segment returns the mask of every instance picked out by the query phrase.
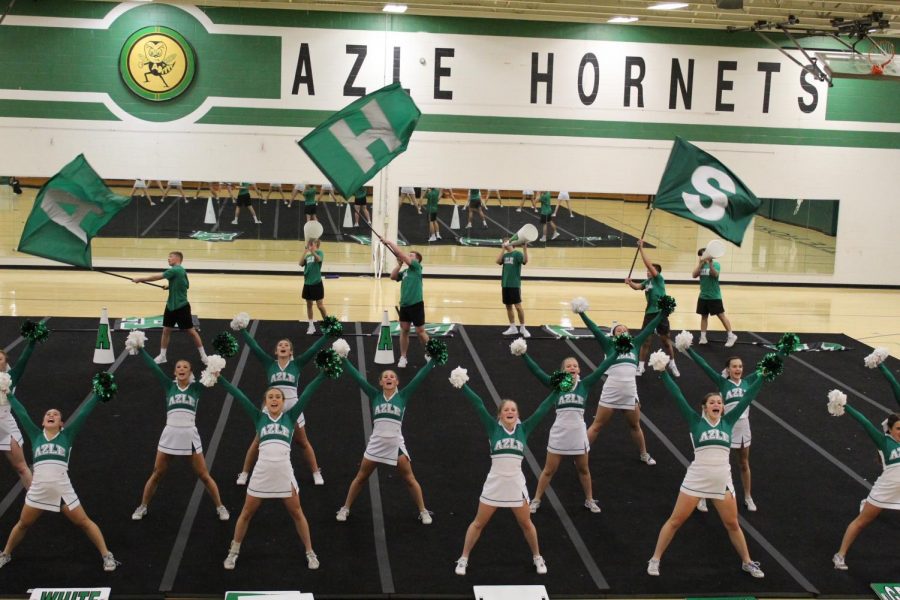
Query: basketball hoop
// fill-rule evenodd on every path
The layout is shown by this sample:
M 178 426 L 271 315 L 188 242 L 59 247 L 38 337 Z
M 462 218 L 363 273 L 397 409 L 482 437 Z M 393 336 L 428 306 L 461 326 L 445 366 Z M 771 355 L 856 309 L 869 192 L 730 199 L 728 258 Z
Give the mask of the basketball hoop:
M 878 53 L 869 52 L 866 56 L 867 61 L 870 67 L 870 74 L 874 76 L 882 76 L 885 72 L 885 68 L 892 64 L 894 60 L 896 52 L 896 48 L 891 44 L 889 44 L 890 54 L 884 51 L 888 49 L 880 46 L 875 46 L 882 52 Z

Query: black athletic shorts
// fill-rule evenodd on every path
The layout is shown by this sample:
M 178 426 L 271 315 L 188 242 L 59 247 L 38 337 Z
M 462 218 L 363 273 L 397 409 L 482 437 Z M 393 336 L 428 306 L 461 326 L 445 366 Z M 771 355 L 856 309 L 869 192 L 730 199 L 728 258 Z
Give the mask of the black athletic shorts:
M 324 299 L 324 287 L 321 281 L 316 284 L 304 284 L 301 295 L 302 299 L 310 301 L 316 301 Z
M 724 313 L 725 311 L 722 300 L 720 299 L 698 299 L 696 310 L 696 314 L 703 315 L 718 315 Z
M 245 193 L 237 195 L 237 202 L 238 206 L 247 207 L 251 207 L 251 197 L 249 193 Z
M 670 324 L 667 316 L 661 320 L 656 329 L 656 333 L 660 335 L 668 335 L 670 331 Z M 645 313 L 644 318 L 641 329 L 643 330 L 657 315 L 657 313 Z
M 545 224 L 553 221 L 554 216 L 551 214 L 546 215 L 542 214 L 541 214 L 540 217 L 540 224 Z
M 437 212 L 433 212 L 429 213 L 429 221 L 432 222 L 436 222 L 438 218 L 438 216 Z
M 513 305 L 521 303 L 521 287 L 502 287 L 502 301 L 505 306 Z
M 425 319 L 424 302 L 419 302 L 412 305 L 399 307 L 399 322 L 410 322 L 417 327 L 424 325 Z
M 304 205 L 304 214 L 307 215 L 316 215 L 317 211 L 317 205 L 313 204 L 314 205 Z
M 174 310 L 165 309 L 163 320 L 164 327 L 174 328 L 177 324 L 178 329 L 188 330 L 193 328 L 193 323 L 190 304 L 189 303 L 179 308 Z
M 365 197 L 354 197 L 354 204 L 358 206 L 366 206 L 367 204 L 367 198 Z
M 468 202 L 468 207 L 472 209 L 477 209 L 481 207 L 482 203 L 481 199 L 469 199 Z

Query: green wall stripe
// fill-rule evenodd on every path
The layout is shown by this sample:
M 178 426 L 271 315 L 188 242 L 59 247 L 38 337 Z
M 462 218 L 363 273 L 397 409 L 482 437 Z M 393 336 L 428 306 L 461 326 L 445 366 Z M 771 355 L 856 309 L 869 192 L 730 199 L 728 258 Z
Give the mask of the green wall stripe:
M 96 2 L 65 0 L 41 0 L 43 1 L 18 2 L 9 14 L 23 16 L 37 16 L 94 19 L 102 19 L 118 5 L 110 2 Z M 10 3 L 5 0 L 4 5 Z
M 47 101 L 23 100 L 0 100 L 0 117 L 7 118 L 31 118 L 92 120 L 101 121 L 121 121 L 104 104 L 87 102 Z
M 841 78 L 834 80 L 834 85 L 828 92 L 826 119 L 830 121 L 854 121 L 888 123 L 900 123 L 900 81 L 896 80 L 855 79 Z
M 432 114 L 424 114 L 416 128 L 420 131 L 451 133 L 636 139 L 672 139 L 677 135 L 695 141 L 761 144 L 900 149 L 900 133 L 859 131 L 840 131 L 786 128 L 774 128 L 596 121 L 556 119 L 465 116 Z M 228 107 L 219 107 L 210 110 L 198 123 L 209 124 L 288 127 L 315 127 L 333 113 L 329 111 L 293 110 Z

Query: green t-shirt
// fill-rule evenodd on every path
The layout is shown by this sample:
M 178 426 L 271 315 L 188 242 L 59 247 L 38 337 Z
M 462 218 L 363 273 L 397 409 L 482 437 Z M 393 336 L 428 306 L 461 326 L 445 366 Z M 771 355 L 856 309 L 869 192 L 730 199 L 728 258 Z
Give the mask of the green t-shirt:
M 645 314 L 654 314 L 659 312 L 658 300 L 666 294 L 665 281 L 660 272 L 656 276 L 642 281 L 641 285 L 644 290 L 647 303 Z
M 438 206 L 441 194 L 441 188 L 431 188 L 426 195 L 428 212 L 433 214 L 438 212 Z
M 361 200 L 366 202 L 367 198 L 367 192 L 365 187 L 362 187 L 355 192 L 354 196 L 357 201 Z
M 400 272 L 401 289 L 400 306 L 410 306 L 423 301 L 422 265 L 417 261 L 412 259 L 407 269 Z
M 169 287 L 166 308 L 171 312 L 188 304 L 187 292 L 189 288 L 189 282 L 187 274 L 184 268 L 179 263 L 164 271 L 163 276 L 168 282 Z
M 700 284 L 700 299 L 707 300 L 721 300 L 722 298 L 719 282 L 719 278 L 711 276 L 709 263 L 704 262 L 700 270 L 699 280 Z M 714 269 L 719 273 L 721 273 L 719 262 L 713 262 Z
M 304 285 L 313 285 L 321 283 L 321 267 L 324 260 L 324 252 L 320 250 L 316 250 L 315 253 L 321 260 L 316 261 L 314 256 L 310 254 L 305 255 L 304 262 Z
M 315 187 L 311 186 L 304 190 L 303 194 L 304 198 L 304 206 L 312 206 L 316 205 L 317 195 L 317 191 Z
M 552 200 L 550 191 L 546 191 L 541 194 L 540 199 L 541 208 L 540 209 L 540 215 L 550 215 L 552 212 L 552 208 L 551 204 Z
M 250 186 L 253 184 L 250 182 L 241 182 L 240 187 L 238 193 L 239 196 L 250 196 Z
M 502 287 L 507 288 L 517 288 L 521 287 L 521 268 L 524 263 L 524 254 L 518 250 L 509 252 L 503 254 L 502 271 Z
M 481 199 L 480 189 L 470 189 L 468 197 L 470 201 L 482 200 Z

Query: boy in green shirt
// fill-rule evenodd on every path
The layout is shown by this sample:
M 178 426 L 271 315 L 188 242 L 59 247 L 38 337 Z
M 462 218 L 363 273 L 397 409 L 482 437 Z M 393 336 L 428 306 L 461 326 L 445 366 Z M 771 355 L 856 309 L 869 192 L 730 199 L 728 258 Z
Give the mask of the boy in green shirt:
M 422 255 L 414 250 L 407 254 L 394 242 L 387 240 L 382 241 L 397 258 L 397 264 L 391 273 L 390 278 L 395 281 L 401 282 L 401 294 L 399 306 L 400 340 L 400 349 L 401 355 L 397 364 L 398 368 L 404 368 L 408 365 L 407 355 L 409 343 L 410 324 L 415 326 L 417 335 L 424 348 L 430 339 L 424 328 L 425 318 L 423 295 L 422 270 Z M 401 270 L 405 264 L 407 269 Z
M 299 263 L 304 269 L 304 283 L 301 296 L 306 302 L 309 325 L 306 334 L 315 334 L 315 323 L 313 319 L 313 302 L 315 302 L 323 320 L 328 316 L 324 304 L 324 288 L 322 282 L 321 269 L 325 253 L 319 250 L 320 242 L 317 238 L 307 241 L 304 254 Z
M 659 313 L 658 300 L 666 294 L 665 281 L 661 273 L 662 268 L 659 264 L 651 263 L 644 250 L 644 239 L 639 239 L 637 243 L 639 252 L 647 270 L 647 278 L 638 284 L 629 277 L 624 282 L 634 290 L 641 290 L 645 292 L 647 303 L 642 328 L 646 327 Z M 666 315 L 658 324 L 656 330 L 657 335 L 670 357 L 668 368 L 674 377 L 679 377 L 680 373 L 676 366 L 673 346 L 669 337 L 670 325 Z M 636 374 L 638 376 L 642 375 L 645 369 L 646 360 L 650 352 L 650 339 L 649 335 L 640 350 L 638 368 Z
M 514 335 L 519 334 L 527 339 L 531 335 L 524 326 L 524 312 L 521 299 L 521 267 L 528 263 L 527 243 L 523 244 L 521 252 L 515 250 L 508 240 L 504 240 L 500 254 L 496 260 L 497 264 L 502 265 L 502 279 L 501 283 L 502 301 L 505 306 L 508 318 L 509 328 L 503 332 L 503 335 Z M 520 325 L 518 329 L 515 324 L 515 318 L 513 308 L 518 315 Z
M 700 286 L 700 292 L 697 304 L 696 313 L 701 316 L 699 345 L 708 344 L 706 336 L 709 314 L 715 314 L 726 330 L 727 334 L 725 347 L 732 347 L 737 340 L 737 336 L 733 332 L 731 324 L 725 314 L 719 282 L 720 266 L 712 257 L 704 257 L 705 247 L 698 250 L 699 261 L 692 273 L 692 278 L 699 278 Z
M 555 215 L 552 208 L 552 196 L 550 191 L 544 191 L 540 196 L 539 200 L 540 204 L 540 221 L 542 225 L 543 236 L 538 240 L 544 242 L 554 240 L 560 235 L 554 222 Z M 552 236 L 549 234 L 552 229 Z

